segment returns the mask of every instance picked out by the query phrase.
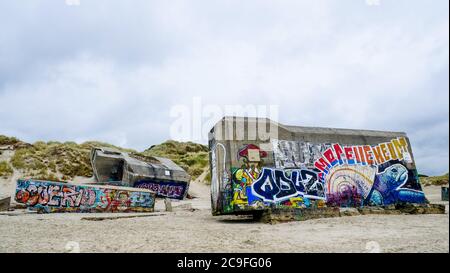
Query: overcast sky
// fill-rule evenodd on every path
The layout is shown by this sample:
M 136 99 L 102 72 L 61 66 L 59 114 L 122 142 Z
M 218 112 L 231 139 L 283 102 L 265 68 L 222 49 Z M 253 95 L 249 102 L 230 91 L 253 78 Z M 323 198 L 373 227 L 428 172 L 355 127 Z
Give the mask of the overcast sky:
M 193 97 L 199 97 L 204 104 L 227 105 L 279 105 L 279 122 L 295 125 L 405 131 L 409 135 L 419 171 L 428 174 L 441 174 L 448 171 L 449 159 L 449 0 L 349 0 L 269 1 L 259 0 L 151 1 L 77 0 L 47 0 L 1 0 L 0 5 L 0 134 L 15 136 L 27 141 L 46 140 L 72 141 L 98 140 L 141 150 L 170 138 L 169 126 L 175 120 L 169 114 L 173 106 L 179 104 L 191 105 Z

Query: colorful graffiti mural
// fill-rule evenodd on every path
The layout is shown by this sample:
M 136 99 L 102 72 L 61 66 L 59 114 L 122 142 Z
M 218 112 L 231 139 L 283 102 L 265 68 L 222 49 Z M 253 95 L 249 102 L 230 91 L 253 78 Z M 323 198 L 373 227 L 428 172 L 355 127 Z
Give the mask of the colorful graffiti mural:
M 45 212 L 153 212 L 155 201 L 155 194 L 149 191 L 138 191 L 118 188 L 74 185 L 56 182 L 28 180 L 18 180 L 15 195 L 15 200 L 19 203 L 25 204 L 29 209 Z
M 265 166 L 264 159 L 268 157 L 268 152 L 260 149 L 257 145 L 251 144 L 246 145 L 239 150 L 237 160 L 242 163 L 240 167 L 232 167 L 232 197 L 229 203 L 228 210 L 237 209 L 243 210 L 256 209 L 267 207 L 294 207 L 329 206 L 354 207 L 368 205 L 387 205 L 401 202 L 422 203 L 427 201 L 419 183 L 417 171 L 408 167 L 412 161 L 408 148 L 408 143 L 404 137 L 399 137 L 388 142 L 375 145 L 348 146 L 337 144 L 317 144 L 289 141 L 272 141 L 275 166 Z
M 233 193 L 232 200 L 230 204 L 233 206 L 238 206 L 243 208 L 247 205 L 254 207 L 259 207 L 264 205 L 260 202 L 255 202 L 258 200 L 252 200 L 251 197 L 253 196 L 251 191 L 251 187 L 254 181 L 259 177 L 262 164 L 263 164 L 263 158 L 267 157 L 267 152 L 260 150 L 258 146 L 250 144 L 242 148 L 238 153 L 238 160 L 242 160 L 242 164 L 240 168 L 232 168 L 232 189 Z
M 322 156 L 314 162 L 314 167 L 321 171 L 321 177 L 329 173 L 330 169 L 337 165 L 350 165 L 373 166 L 377 166 L 395 160 L 404 161 L 411 164 L 412 160 L 408 151 L 406 139 L 402 137 L 400 138 L 391 140 L 391 142 L 384 143 L 374 146 L 367 145 L 361 146 L 345 146 L 343 147 L 339 144 L 334 144 L 323 152 Z
M 305 169 L 293 169 L 287 170 L 262 167 L 264 164 L 264 158 L 268 156 L 267 152 L 262 150 L 254 144 L 250 144 L 243 147 L 238 153 L 238 158 L 242 163 L 241 168 L 232 168 L 232 186 L 233 196 L 228 209 L 236 208 L 245 210 L 248 209 L 263 209 L 267 206 L 286 207 L 310 207 L 311 203 L 310 199 L 319 200 L 325 200 L 324 186 L 318 182 L 317 173 L 311 170 Z M 320 205 L 323 201 L 318 203 Z
M 421 203 L 425 202 L 425 196 L 418 181 L 417 172 L 415 169 L 409 171 L 406 165 L 413 162 L 408 149 L 406 138 L 400 137 L 387 142 L 372 146 L 368 145 L 354 146 L 342 146 L 339 144 L 334 144 L 323 152 L 322 156 L 314 162 L 314 167 L 319 173 L 319 180 L 323 181 L 327 186 L 327 200 L 329 205 L 350 206 L 354 206 L 366 204 L 379 205 L 387 205 L 400 202 L 404 202 Z M 345 173 L 340 171 L 345 169 Z
M 273 202 L 282 201 L 299 195 L 306 198 L 317 199 L 325 199 L 325 190 L 323 184 L 317 180 L 317 173 L 306 169 L 294 170 L 286 170 L 263 168 L 261 174 L 253 184 L 252 193 L 266 202 Z
M 330 206 L 337 206 L 354 207 L 363 205 L 365 200 L 370 193 L 375 177 L 377 171 L 372 168 L 367 168 L 360 166 L 353 166 L 344 165 L 340 166 L 337 166 L 330 171 L 325 180 L 324 185 L 326 185 L 326 192 L 327 204 Z
M 166 197 L 176 199 L 180 199 L 180 200 L 184 198 L 187 192 L 187 188 L 188 184 L 186 183 L 170 181 L 148 180 L 139 180 L 134 185 L 135 188 L 147 189 L 155 192 L 158 197 Z

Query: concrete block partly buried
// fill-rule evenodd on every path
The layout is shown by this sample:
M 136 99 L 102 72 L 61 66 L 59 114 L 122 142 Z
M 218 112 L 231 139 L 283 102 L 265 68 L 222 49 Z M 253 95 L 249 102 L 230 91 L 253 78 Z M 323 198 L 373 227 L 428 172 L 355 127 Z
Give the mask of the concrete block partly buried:
M 445 205 L 437 204 L 411 204 L 407 203 L 405 204 L 401 204 L 379 207 L 371 206 L 373 207 L 345 208 L 334 207 L 314 208 L 306 208 L 284 209 L 277 208 L 264 210 L 254 214 L 254 215 L 260 222 L 274 224 L 282 222 L 295 221 L 303 221 L 312 219 L 336 217 L 346 216 L 369 215 L 389 215 L 412 214 L 445 214 Z
M 171 200 L 169 198 L 165 198 L 164 201 L 165 205 L 165 209 L 167 212 L 171 212 L 173 211 L 172 206 Z
M 26 205 L 29 209 L 44 213 L 55 212 L 153 212 L 155 203 L 155 193 L 149 190 L 126 187 L 76 185 L 65 183 L 45 181 L 29 180 L 18 180 L 15 195 L 15 199 L 18 203 Z
M 193 208 L 191 203 L 187 203 L 185 204 L 179 205 L 174 207 L 174 210 L 177 211 L 191 211 L 191 212 L 196 210 L 197 209 Z
M 410 214 L 445 214 L 445 205 L 437 204 L 413 204 L 408 203 L 404 204 L 398 204 L 395 208 L 403 213 Z
M 397 209 L 396 205 L 392 204 L 390 205 L 379 207 L 368 207 L 368 213 L 365 214 L 377 214 L 394 215 L 398 215 L 403 214 L 403 212 Z
M 340 211 L 340 216 L 356 216 L 361 215 L 359 211 L 357 210 L 359 209 L 353 208 L 341 208 Z
M 265 223 L 269 223 L 274 224 L 279 222 L 298 221 L 302 221 L 321 218 L 340 217 L 340 209 L 336 207 L 324 207 L 326 208 L 308 209 L 301 208 L 289 209 L 273 209 L 264 210 L 260 216 L 258 220 Z
M 428 207 L 427 205 L 424 211 L 424 214 L 445 214 L 446 210 L 446 206 L 442 204 L 430 204 Z
M 8 211 L 10 208 L 10 204 L 11 198 L 9 197 L 4 198 L 0 199 L 0 211 Z
M 449 201 L 449 187 L 441 187 L 441 197 L 442 201 Z
M 386 210 L 384 208 L 380 207 L 361 207 L 357 209 L 362 215 L 377 214 L 386 214 Z

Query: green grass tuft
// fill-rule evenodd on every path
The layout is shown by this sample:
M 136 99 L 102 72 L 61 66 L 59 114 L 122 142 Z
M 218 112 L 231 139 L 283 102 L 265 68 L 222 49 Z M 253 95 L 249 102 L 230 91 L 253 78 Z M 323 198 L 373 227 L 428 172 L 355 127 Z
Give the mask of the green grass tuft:
M 440 186 L 449 184 L 449 173 L 448 173 L 441 176 L 420 177 L 420 181 L 423 186 L 428 186 L 432 185 L 436 186 Z
M 0 161 L 0 177 L 7 178 L 13 174 L 13 170 L 9 163 L 5 161 Z
M 209 166 L 209 160 L 208 147 L 204 145 L 191 142 L 181 142 L 170 140 L 159 145 L 155 145 L 151 147 L 140 154 L 148 156 L 166 157 L 172 160 L 191 175 L 192 180 L 194 180 L 204 172 Z
M 2 135 L 0 135 L 0 144 L 1 146 L 6 145 L 13 145 L 21 142 L 18 139 L 14 137 L 9 137 Z

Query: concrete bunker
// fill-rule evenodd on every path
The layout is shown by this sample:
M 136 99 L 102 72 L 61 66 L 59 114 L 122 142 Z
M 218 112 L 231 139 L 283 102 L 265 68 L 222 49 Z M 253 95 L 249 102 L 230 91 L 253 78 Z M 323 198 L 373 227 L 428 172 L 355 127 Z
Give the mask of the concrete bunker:
M 209 137 L 212 215 L 237 214 L 254 214 L 269 210 L 302 208 L 307 209 L 339 208 L 346 207 L 383 207 L 401 204 L 427 204 L 418 176 L 410 143 L 406 133 L 381 131 L 291 126 L 280 124 L 268 119 L 233 117 L 224 117 L 210 130 Z
M 156 193 L 158 197 L 165 197 L 175 199 L 182 199 L 186 197 L 189 186 L 190 176 L 183 169 L 167 158 L 142 156 L 118 151 L 107 148 L 94 148 L 91 152 L 91 162 L 95 179 L 97 184 L 102 184 L 140 188 L 150 190 Z

